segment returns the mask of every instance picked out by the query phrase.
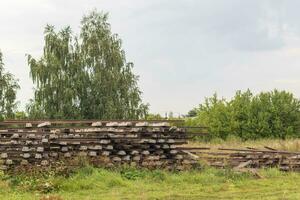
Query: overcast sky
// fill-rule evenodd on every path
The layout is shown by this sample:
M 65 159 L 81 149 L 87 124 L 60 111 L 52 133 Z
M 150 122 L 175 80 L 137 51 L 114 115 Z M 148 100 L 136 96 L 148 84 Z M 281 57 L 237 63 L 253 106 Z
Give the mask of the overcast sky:
M 29 75 L 29 68 L 26 62 L 25 54 L 30 54 L 36 57 L 41 55 L 43 46 L 43 29 L 47 23 L 54 25 L 59 29 L 70 24 L 75 34 L 78 33 L 81 18 L 86 13 L 96 8 L 110 13 L 110 21 L 113 32 L 118 33 L 123 41 L 123 46 L 126 52 L 127 60 L 135 63 L 134 72 L 140 76 L 139 84 L 142 91 L 144 101 L 150 104 L 151 113 L 163 113 L 173 111 L 176 115 L 185 113 L 203 101 L 205 96 L 210 96 L 215 92 L 224 97 L 228 98 L 232 97 L 236 90 L 249 88 L 255 92 L 270 90 L 275 88 L 288 90 L 300 98 L 300 1 L 292 0 L 153 0 L 63 0 L 0 0 L 0 48 L 4 55 L 6 68 L 20 80 L 21 89 L 18 93 L 18 99 L 21 103 L 21 109 L 33 95 L 33 85 Z

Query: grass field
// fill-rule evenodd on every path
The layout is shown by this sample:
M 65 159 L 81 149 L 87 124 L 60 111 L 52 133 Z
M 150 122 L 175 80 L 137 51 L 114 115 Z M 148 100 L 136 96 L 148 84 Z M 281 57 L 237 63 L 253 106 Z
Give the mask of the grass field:
M 31 176 L 11 176 L 1 175 L 0 188 L 0 199 L 46 199 L 59 200 L 63 199 L 70 200 L 76 199 L 80 200 L 105 199 L 190 199 L 274 199 L 300 199 L 300 174 L 294 173 L 284 173 L 274 169 L 261 170 L 259 173 L 263 178 L 258 179 L 249 174 L 243 174 L 227 170 L 218 170 L 210 168 L 185 172 L 150 171 L 127 168 L 115 170 L 98 169 L 90 167 L 84 167 L 79 170 L 67 178 L 60 176 L 54 176 L 49 173 L 44 176 L 35 177 Z

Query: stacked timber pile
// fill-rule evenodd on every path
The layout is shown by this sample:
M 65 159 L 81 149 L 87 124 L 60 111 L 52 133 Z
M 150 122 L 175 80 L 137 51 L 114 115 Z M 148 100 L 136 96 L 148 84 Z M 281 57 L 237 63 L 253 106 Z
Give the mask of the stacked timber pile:
M 267 147 L 267 149 L 263 150 L 251 148 L 243 149 L 219 148 L 218 151 L 203 151 L 203 150 L 195 152 L 195 150 L 192 151 L 197 154 L 198 154 L 200 159 L 205 162 L 210 166 L 220 168 L 224 168 L 229 167 L 235 169 L 246 168 L 250 168 L 254 169 L 275 167 L 281 170 L 286 171 L 300 171 L 300 152 L 296 152 L 282 151 L 277 150 Z M 202 148 L 205 150 L 211 150 L 208 148 Z
M 62 161 L 71 160 L 80 157 L 86 157 L 93 163 L 105 166 L 111 166 L 123 164 L 153 168 L 183 169 L 192 165 L 196 162 L 189 153 L 180 148 L 180 145 L 187 143 L 187 134 L 184 128 L 171 127 L 169 123 L 164 121 L 7 121 L 0 123 L 0 163 L 1 169 L 5 170 L 19 166 L 54 166 Z

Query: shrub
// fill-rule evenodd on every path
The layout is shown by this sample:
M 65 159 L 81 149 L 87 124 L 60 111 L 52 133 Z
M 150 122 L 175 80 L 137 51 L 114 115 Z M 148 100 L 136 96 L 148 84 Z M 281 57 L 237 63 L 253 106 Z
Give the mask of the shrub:
M 294 97 L 290 92 L 276 90 L 269 92 L 262 92 L 257 95 L 253 95 L 249 89 L 245 92 L 237 91 L 234 97 L 229 101 L 223 98 L 218 98 L 217 94 L 214 94 L 211 98 L 206 98 L 204 103 L 200 104 L 198 108 L 196 108 L 197 114 L 196 116 L 187 120 L 188 125 L 203 125 L 208 127 L 211 137 L 225 139 L 229 136 L 235 136 L 243 139 L 274 138 L 280 138 L 299 137 L 300 135 L 298 129 L 300 118 L 300 101 Z

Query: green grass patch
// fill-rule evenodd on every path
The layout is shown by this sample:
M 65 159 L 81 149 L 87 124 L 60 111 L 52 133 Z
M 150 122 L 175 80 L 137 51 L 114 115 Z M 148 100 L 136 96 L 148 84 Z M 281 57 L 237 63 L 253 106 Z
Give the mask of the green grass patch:
M 247 173 L 238 173 L 231 170 L 221 170 L 210 168 L 180 172 L 169 172 L 161 170 L 154 170 L 154 171 L 129 168 L 123 168 L 110 170 L 88 166 L 80 169 L 67 177 L 55 175 L 51 173 L 38 176 L 30 176 L 22 175 L 10 176 L 0 173 L 0 199 L 26 199 L 74 200 L 113 199 L 257 199 L 300 199 L 300 174 L 291 172 L 287 173 L 278 171 L 277 169 L 265 169 L 258 172 L 265 178 L 258 179 Z

